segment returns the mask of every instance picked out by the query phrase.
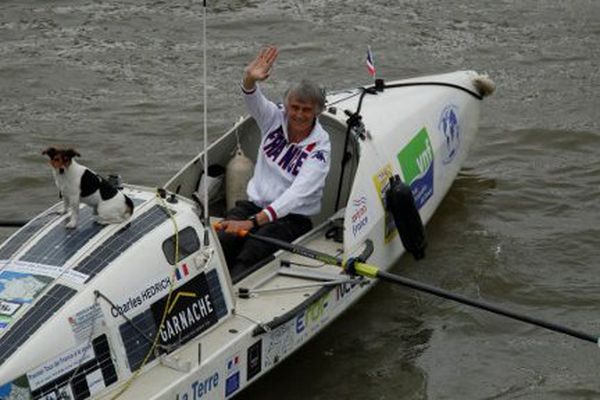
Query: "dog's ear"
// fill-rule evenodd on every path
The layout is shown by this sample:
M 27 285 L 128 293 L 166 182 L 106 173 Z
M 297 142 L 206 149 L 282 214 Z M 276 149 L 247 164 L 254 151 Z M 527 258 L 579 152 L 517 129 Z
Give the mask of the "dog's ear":
M 49 155 L 47 156 L 51 159 L 53 159 L 57 152 L 57 149 L 53 147 L 49 147 L 43 151 L 42 154 L 43 155 Z
M 65 156 L 71 159 L 75 157 L 81 157 L 80 153 L 79 153 L 75 150 L 72 148 L 65 150 Z

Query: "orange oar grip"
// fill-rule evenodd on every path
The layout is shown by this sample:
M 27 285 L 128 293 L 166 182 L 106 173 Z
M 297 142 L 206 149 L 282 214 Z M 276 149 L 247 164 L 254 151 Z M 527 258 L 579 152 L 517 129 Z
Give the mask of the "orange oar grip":
M 241 229 L 234 233 L 240 237 L 244 237 L 248 235 L 249 231 L 247 230 L 241 230 Z M 224 229 L 223 225 L 222 224 L 217 222 L 213 224 L 213 228 L 218 231 L 220 231 Z

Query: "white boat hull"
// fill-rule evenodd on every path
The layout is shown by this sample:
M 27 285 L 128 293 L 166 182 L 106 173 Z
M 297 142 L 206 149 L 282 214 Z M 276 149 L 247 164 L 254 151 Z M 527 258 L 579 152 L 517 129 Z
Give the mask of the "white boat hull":
M 6 290 L 0 292 L 0 302 L 10 313 L 4 332 L 0 330 L 0 398 L 56 398 L 60 393 L 75 398 L 166 399 L 221 399 L 235 396 L 308 341 L 367 292 L 376 281 L 344 274 L 341 268 L 280 251 L 247 276 L 230 277 L 214 230 L 205 228 L 196 214 L 200 209 L 191 199 L 203 170 L 201 153 L 167 183 L 166 200 L 155 196 L 152 189 L 128 186 L 125 193 L 139 202 L 131 222 L 100 229 L 91 225 L 77 228 L 82 238 L 71 245 L 63 230 L 65 217 L 51 215 L 52 209 L 14 235 L 0 249 L 0 278 L 35 278 L 42 284 L 28 299 L 8 297 Z M 382 92 L 371 92 L 361 97 L 359 89 L 330 95 L 328 111 L 321 118 L 332 139 L 332 167 L 323 199 L 323 212 L 314 218 L 316 228 L 295 243 L 329 254 L 352 258 L 364 251 L 366 241 L 372 241 L 375 250 L 367 261 L 385 270 L 396 264 L 404 249 L 383 198 L 390 177 L 398 174 L 411 189 L 423 221 L 429 220 L 453 182 L 478 129 L 480 98 L 473 71 L 393 82 Z M 258 133 L 251 120 L 245 120 L 208 148 L 209 159 L 224 164 L 236 142 L 235 130 L 242 132 L 241 141 L 249 156 L 256 151 Z M 346 138 L 346 110 L 356 111 L 360 101 L 364 135 L 359 129 Z M 35 257 L 37 247 L 58 237 L 65 250 L 47 259 Z M 46 311 L 41 304 L 52 289 L 64 294 L 63 302 Z M 343 217 L 343 243 L 336 242 L 327 233 Z M 174 261 L 173 244 L 180 239 L 189 250 Z M 25 330 L 27 317 L 40 314 L 48 318 Z M 341 161 L 346 150 L 353 156 L 343 167 Z M 9 340 L 23 330 L 28 335 L 13 342 Z M 206 232 L 210 245 L 204 244 Z

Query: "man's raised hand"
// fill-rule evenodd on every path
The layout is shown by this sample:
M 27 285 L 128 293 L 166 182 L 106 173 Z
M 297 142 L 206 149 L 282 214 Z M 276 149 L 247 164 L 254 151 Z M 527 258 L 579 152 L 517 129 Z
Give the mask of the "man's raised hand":
M 251 61 L 245 69 L 245 74 L 243 84 L 245 90 L 252 90 L 254 87 L 256 82 L 266 80 L 269 76 L 273 65 L 278 55 L 278 49 L 272 45 L 261 49 L 259 53 L 253 61 Z

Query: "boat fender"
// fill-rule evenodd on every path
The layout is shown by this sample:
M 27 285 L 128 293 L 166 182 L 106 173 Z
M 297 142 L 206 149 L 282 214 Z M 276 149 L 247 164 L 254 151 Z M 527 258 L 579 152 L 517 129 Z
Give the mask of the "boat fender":
M 387 210 L 392 213 L 396 227 L 400 236 L 402 243 L 406 250 L 412 254 L 417 261 L 425 256 L 426 240 L 424 228 L 420 215 L 416 207 L 412 192 L 409 186 L 404 183 L 398 175 L 396 175 L 390 178 L 390 186 L 386 193 L 385 197 Z
M 482 74 L 475 77 L 473 82 L 479 93 L 482 97 L 486 97 L 492 94 L 495 90 L 496 86 L 493 80 L 486 74 Z
M 252 161 L 247 157 L 245 155 L 242 149 L 238 147 L 235 154 L 226 166 L 225 183 L 225 190 L 227 209 L 232 209 L 235 205 L 236 201 L 247 199 L 246 188 L 253 174 L 254 167 Z

